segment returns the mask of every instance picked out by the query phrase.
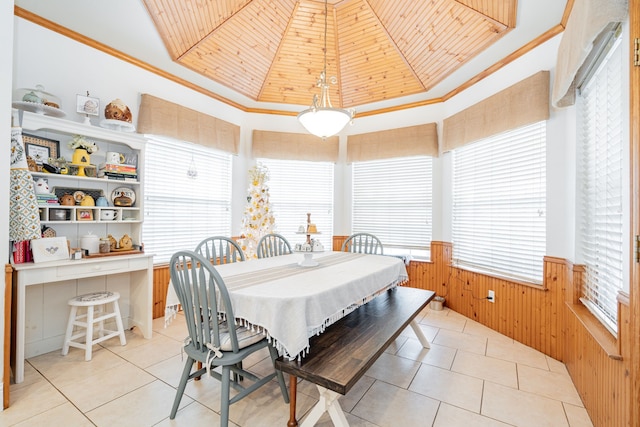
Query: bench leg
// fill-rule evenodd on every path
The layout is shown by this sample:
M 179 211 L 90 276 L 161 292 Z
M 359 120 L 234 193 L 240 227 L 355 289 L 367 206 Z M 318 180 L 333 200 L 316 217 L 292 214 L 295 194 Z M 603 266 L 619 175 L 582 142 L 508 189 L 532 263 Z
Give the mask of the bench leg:
M 341 407 L 338 401 L 340 394 L 320 386 L 316 385 L 320 394 L 320 398 L 317 404 L 312 409 L 302 423 L 300 427 L 310 427 L 314 426 L 321 416 L 326 412 L 328 412 L 335 427 L 349 427 L 349 424 Z
M 424 348 L 429 349 L 430 345 L 426 337 L 421 329 L 415 319 L 410 322 L 410 325 L 423 347 Z

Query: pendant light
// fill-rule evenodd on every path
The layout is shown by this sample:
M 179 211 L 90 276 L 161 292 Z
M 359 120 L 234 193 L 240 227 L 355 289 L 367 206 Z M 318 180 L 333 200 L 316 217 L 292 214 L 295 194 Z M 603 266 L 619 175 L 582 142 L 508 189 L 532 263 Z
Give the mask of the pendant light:
M 314 135 L 324 139 L 332 136 L 340 132 L 354 117 L 354 111 L 333 107 L 329 97 L 329 84 L 336 84 L 338 79 L 334 76 L 327 80 L 327 75 L 326 71 L 327 67 L 327 17 L 328 13 L 327 0 L 325 0 L 324 46 L 324 67 L 317 82 L 317 86 L 321 89 L 320 99 L 318 101 L 318 96 L 314 95 L 311 107 L 299 113 L 297 117 L 301 124 L 305 127 L 307 131 Z
M 196 179 L 198 175 L 198 173 L 194 159 L 193 152 L 191 162 L 187 171 L 187 176 L 191 179 Z

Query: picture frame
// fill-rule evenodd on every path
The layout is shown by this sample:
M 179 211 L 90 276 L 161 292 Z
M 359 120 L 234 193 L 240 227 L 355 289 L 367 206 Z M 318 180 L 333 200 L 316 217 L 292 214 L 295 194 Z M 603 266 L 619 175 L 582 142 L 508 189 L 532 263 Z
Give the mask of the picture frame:
M 78 221 L 93 221 L 93 210 L 91 209 L 77 209 L 76 213 L 76 217 Z
M 43 238 L 31 240 L 31 246 L 33 257 L 33 263 L 52 261 L 69 259 L 69 255 L 68 242 L 66 237 L 52 237 L 48 238 Z
M 90 116 L 98 116 L 100 109 L 100 99 L 86 95 L 77 94 L 76 105 L 76 112 L 82 114 Z
M 59 157 L 60 147 L 60 142 L 56 140 L 45 138 L 39 136 L 22 133 L 22 137 L 25 148 L 25 153 L 35 161 L 40 171 L 43 163 L 48 162 L 49 158 L 56 159 Z

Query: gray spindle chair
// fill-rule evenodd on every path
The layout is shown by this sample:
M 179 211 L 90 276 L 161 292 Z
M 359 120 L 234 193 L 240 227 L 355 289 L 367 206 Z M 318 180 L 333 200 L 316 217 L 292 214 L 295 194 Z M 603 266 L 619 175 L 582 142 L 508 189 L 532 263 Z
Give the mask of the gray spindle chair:
M 282 372 L 275 369 L 275 361 L 279 354 L 263 333 L 240 326 L 234 326 L 234 314 L 228 291 L 222 278 L 211 263 L 204 257 L 192 251 L 179 251 L 172 256 L 170 263 L 171 280 L 183 310 L 189 334 L 184 349 L 187 357 L 169 418 L 174 419 L 188 381 L 206 373 L 221 382 L 221 405 L 220 426 L 228 427 L 229 406 L 266 384 L 275 384 L 271 380 L 276 377 L 285 403 L 289 403 L 289 397 Z M 240 367 L 242 360 L 266 347 L 268 348 L 274 371 L 261 378 Z M 252 381 L 250 385 L 241 384 L 237 378 L 244 378 Z M 238 393 L 231 397 L 229 392 L 232 386 Z M 205 366 L 194 368 L 194 362 L 201 362 Z M 220 322 L 219 313 L 224 313 L 225 322 Z M 214 371 L 216 367 L 221 367 L 220 372 Z
M 374 235 L 367 233 L 355 233 L 349 236 L 342 246 L 341 251 L 346 252 L 370 254 L 383 254 L 383 246 L 380 240 Z
M 291 254 L 292 252 L 291 246 L 284 236 L 276 233 L 272 233 L 264 236 L 259 240 L 257 247 L 257 258 L 263 258 Z
M 222 236 L 213 236 L 205 239 L 196 246 L 195 252 L 201 255 L 215 265 L 230 263 L 240 261 L 245 261 L 246 257 L 239 244 L 234 240 L 230 238 Z
M 211 262 L 211 264 L 216 265 L 224 264 L 246 260 L 245 255 L 240 246 L 235 240 L 224 236 L 213 236 L 205 239 L 198 244 L 195 250 L 195 252 Z M 198 362 L 198 368 L 202 367 L 201 366 L 200 362 Z M 234 373 L 234 379 L 238 379 L 236 375 Z M 242 368 L 241 362 L 238 368 Z

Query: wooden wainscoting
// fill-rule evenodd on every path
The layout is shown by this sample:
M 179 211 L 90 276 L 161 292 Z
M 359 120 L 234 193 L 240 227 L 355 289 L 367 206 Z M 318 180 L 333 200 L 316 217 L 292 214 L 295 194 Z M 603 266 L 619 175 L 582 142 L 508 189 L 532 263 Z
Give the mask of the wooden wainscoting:
M 451 267 L 452 245 L 446 242 L 431 242 L 431 262 L 412 261 L 408 267 L 409 281 L 408 286 L 431 290 L 446 298 L 446 306 L 472 319 L 566 364 L 568 370 L 594 425 L 598 427 L 631 426 L 633 392 L 630 376 L 637 367 L 631 366 L 631 355 L 633 340 L 630 331 L 631 316 L 628 296 L 620 296 L 619 301 L 618 339 L 614 338 L 584 307 L 579 300 L 583 268 L 560 258 L 544 257 L 544 284 L 537 286 L 515 282 L 457 268 Z M 347 236 L 334 236 L 333 243 L 334 250 L 339 250 Z M 496 295 L 494 304 L 485 299 L 488 289 L 494 290 Z
M 170 272 L 169 267 L 166 263 L 162 265 L 155 265 L 153 273 L 153 319 L 165 316 L 165 301 L 170 278 Z
M 3 408 L 5 409 L 9 407 L 10 401 L 10 390 L 11 370 L 10 366 L 11 342 L 12 308 L 12 275 L 13 269 L 10 264 L 5 264 L 5 281 L 4 304 L 4 340 L 3 361 L 4 365 L 3 372 Z

